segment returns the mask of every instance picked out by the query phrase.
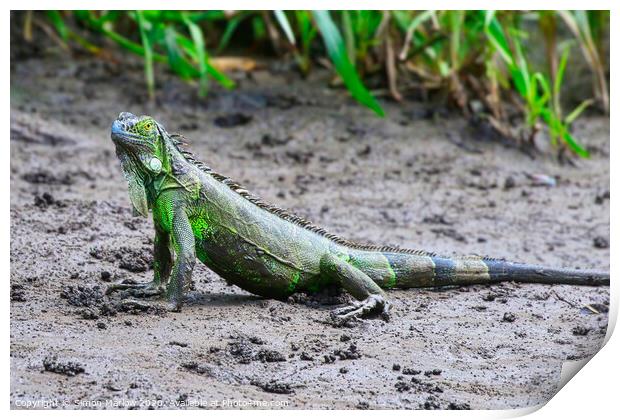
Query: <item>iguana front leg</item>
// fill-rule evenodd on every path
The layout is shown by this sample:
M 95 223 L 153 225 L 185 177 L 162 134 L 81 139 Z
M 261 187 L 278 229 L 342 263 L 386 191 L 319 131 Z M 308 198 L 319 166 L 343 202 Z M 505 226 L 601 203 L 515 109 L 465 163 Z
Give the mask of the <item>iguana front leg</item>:
M 126 290 L 127 293 L 135 297 L 145 297 L 162 295 L 166 291 L 164 287 L 169 278 L 172 265 L 172 258 L 170 250 L 170 234 L 160 229 L 156 225 L 154 243 L 154 277 L 152 281 L 147 283 L 120 283 L 109 286 L 106 290 L 107 295 L 119 290 Z
M 182 308 L 184 288 L 190 283 L 196 257 L 195 254 L 195 241 L 192 229 L 187 215 L 182 208 L 178 208 L 173 212 L 171 235 L 176 257 L 172 269 L 172 274 L 166 290 L 166 294 L 169 300 L 169 309 L 173 311 L 178 311 Z
M 389 316 L 390 305 L 382 289 L 366 274 L 349 263 L 331 254 L 326 254 L 321 258 L 320 265 L 321 274 L 330 277 L 335 280 L 349 293 L 358 300 L 355 304 L 338 309 L 332 312 L 332 317 L 341 320 L 345 320 L 366 315 L 375 312 L 380 312 L 382 317 L 387 320 Z

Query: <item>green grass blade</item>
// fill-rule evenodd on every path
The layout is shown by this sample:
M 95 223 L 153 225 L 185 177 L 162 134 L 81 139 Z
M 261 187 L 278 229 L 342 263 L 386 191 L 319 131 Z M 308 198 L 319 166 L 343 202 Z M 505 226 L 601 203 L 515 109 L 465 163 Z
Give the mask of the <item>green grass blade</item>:
M 144 56 L 145 74 L 149 98 L 154 99 L 155 95 L 154 91 L 155 85 L 153 63 L 153 53 L 150 41 L 147 35 L 146 25 L 146 21 L 142 12 L 138 10 L 136 12 L 136 17 L 144 50 Z
M 501 24 L 495 16 L 494 11 L 485 11 L 485 31 L 490 41 L 510 67 L 514 66 L 514 59 Z
M 206 67 L 207 74 L 215 80 L 221 85 L 227 89 L 231 89 L 235 87 L 235 83 L 211 64 L 209 54 L 204 50 L 204 63 Z M 199 60 L 196 52 L 194 43 L 189 39 L 177 33 L 177 44 L 195 61 Z
M 168 61 L 172 70 L 182 78 L 187 80 L 199 76 L 198 71 L 183 57 L 183 53 L 177 41 L 178 35 L 173 26 L 167 26 L 165 29 L 165 44 L 168 56 Z
M 355 44 L 355 36 L 353 30 L 352 23 L 349 11 L 343 9 L 342 14 L 342 25 L 343 29 L 346 48 L 349 60 L 355 65 L 356 60 L 355 53 L 356 49 Z
M 236 30 L 238 26 L 241 22 L 247 15 L 236 15 L 227 22 L 226 27 L 216 50 L 216 54 L 218 54 L 225 49 Z
M 358 101 L 371 109 L 379 116 L 385 116 L 384 111 L 376 100 L 365 87 L 361 81 L 355 69 L 348 58 L 346 49 L 341 35 L 330 15 L 328 11 L 313 11 L 313 16 L 318 27 L 331 60 L 353 97 Z
M 587 159 L 590 155 L 589 151 L 579 144 L 575 138 L 567 131 L 565 131 L 562 137 L 563 139 L 570 148 L 573 151 L 580 156 Z
M 563 50 L 553 83 L 553 98 L 554 108 L 559 117 L 561 113 L 561 104 L 560 102 L 561 88 L 570 51 L 570 47 L 567 45 Z
M 580 103 L 565 119 L 565 123 L 568 125 L 572 124 L 578 117 L 583 111 L 595 102 L 591 99 L 587 99 Z
M 69 35 L 69 31 L 59 11 L 55 10 L 51 10 L 47 12 L 48 17 L 54 26 L 56 30 L 62 39 L 63 41 L 67 41 Z
M 289 22 L 284 11 L 280 10 L 274 10 L 275 16 L 278 22 L 288 39 L 291 45 L 296 45 L 296 40 Z
M 208 73 L 207 64 L 208 60 L 203 34 L 201 28 L 189 18 L 187 14 L 183 14 L 184 22 L 188 28 L 193 41 L 195 54 L 195 60 L 198 64 L 199 74 L 199 96 L 203 97 L 206 95 L 208 87 Z

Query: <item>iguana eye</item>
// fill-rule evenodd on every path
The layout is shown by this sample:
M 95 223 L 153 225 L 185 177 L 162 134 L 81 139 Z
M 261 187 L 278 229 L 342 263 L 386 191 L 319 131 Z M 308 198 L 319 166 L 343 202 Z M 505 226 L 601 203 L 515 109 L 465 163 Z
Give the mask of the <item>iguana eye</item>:
M 153 123 L 151 122 L 147 122 L 143 124 L 142 128 L 144 132 L 149 132 L 151 131 L 153 127 Z

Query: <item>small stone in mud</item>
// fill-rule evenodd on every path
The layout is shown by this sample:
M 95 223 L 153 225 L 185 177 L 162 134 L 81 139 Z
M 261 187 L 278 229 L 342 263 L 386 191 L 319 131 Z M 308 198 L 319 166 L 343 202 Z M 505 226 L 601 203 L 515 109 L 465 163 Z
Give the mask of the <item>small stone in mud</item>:
M 334 355 L 339 357 L 341 361 L 342 360 L 352 360 L 361 358 L 361 355 L 358 350 L 355 344 L 351 343 L 353 344 L 350 344 L 349 348 L 344 350 L 338 350 L 334 351 Z
M 425 401 L 424 405 L 424 409 L 427 410 L 439 410 L 440 408 L 440 404 L 435 401 Z
M 71 175 L 67 173 L 63 175 L 56 175 L 48 171 L 44 170 L 39 170 L 26 173 L 22 177 L 24 180 L 32 184 L 62 185 L 70 185 L 74 183 L 74 181 Z
M 108 390 L 115 392 L 122 391 L 123 389 L 122 387 L 111 382 L 109 382 L 103 386 Z
M 23 286 L 17 284 L 13 284 L 12 286 L 11 284 L 10 300 L 14 302 L 26 302 L 27 300 L 25 296 L 25 292 Z
M 178 341 L 174 340 L 173 340 L 168 343 L 168 344 L 172 346 L 176 346 L 184 348 L 188 347 L 188 343 Z
M 585 336 L 589 333 L 590 329 L 586 327 L 581 326 L 577 326 L 572 329 L 572 334 L 576 336 Z
M 249 344 L 245 341 L 236 341 L 238 342 L 229 343 L 228 348 L 229 353 L 237 359 L 239 364 L 249 364 L 252 360 L 252 350 Z
M 104 303 L 99 309 L 99 314 L 102 316 L 115 316 L 117 313 L 116 309 L 110 305 L 106 303 Z
M 84 309 L 81 313 L 81 318 L 87 320 L 95 320 L 99 318 L 99 316 L 91 309 Z
M 238 126 L 244 125 L 252 121 L 252 116 L 240 113 L 233 113 L 225 115 L 219 116 L 215 118 L 214 123 L 217 126 L 221 128 L 230 128 Z
M 351 337 L 349 335 L 345 334 L 344 334 L 340 336 L 340 341 L 342 342 L 346 342 L 351 340 Z
M 208 366 L 197 363 L 199 362 L 193 361 L 189 361 L 191 362 L 182 363 L 181 366 L 189 371 L 191 371 L 201 375 L 204 374 L 210 374 L 211 370 Z
M 133 250 L 133 249 L 127 252 L 126 250 L 120 251 L 116 255 L 119 260 L 119 268 L 127 270 L 134 273 L 143 272 L 152 267 L 152 257 L 149 251 L 143 252 L 140 250 Z
M 504 184 L 504 189 L 506 189 L 506 190 L 514 188 L 516 186 L 516 182 L 514 178 L 515 177 L 509 176 L 505 179 Z
M 278 382 L 274 380 L 267 382 L 261 382 L 256 380 L 252 380 L 250 384 L 260 388 L 266 392 L 280 394 L 289 394 L 293 393 L 290 384 L 282 383 Z
M 411 385 L 408 383 L 404 381 L 398 381 L 395 385 L 397 391 L 399 392 L 403 392 L 407 391 L 411 389 Z
M 434 369 L 432 370 L 428 370 L 424 372 L 424 374 L 426 377 L 430 377 L 432 375 L 437 376 L 441 375 L 442 371 L 443 370 L 438 369 Z
M 324 362 L 329 364 L 330 363 L 334 363 L 336 359 L 337 358 L 333 355 L 324 355 Z
M 105 271 L 105 270 L 100 273 L 101 280 L 106 281 L 106 282 L 110 281 L 111 277 L 111 273 L 109 271 Z
M 598 249 L 605 249 L 609 248 L 609 241 L 605 238 L 601 236 L 598 236 L 593 239 L 593 246 Z
M 261 349 L 263 350 L 258 351 L 256 355 L 255 354 L 254 359 L 262 362 L 270 362 L 268 363 L 286 361 L 286 357 L 277 351 L 273 350 Z
M 394 371 L 400 371 L 401 367 L 399 364 L 393 364 L 392 369 Z
M 492 293 L 490 293 L 486 295 L 483 298 L 484 301 L 488 301 L 489 302 L 494 301 L 497 297 L 498 296 Z
M 504 313 L 504 315 L 502 321 L 511 323 L 515 321 L 516 319 L 516 315 L 512 313 L 506 312 L 508 313 Z
M 404 368 L 402 371 L 403 374 L 406 375 L 417 375 L 421 373 L 421 372 L 422 371 L 411 368 Z
M 262 345 L 266 343 L 260 338 L 256 336 L 251 336 L 253 337 L 249 337 L 249 341 L 254 344 L 258 345 Z
M 209 346 L 209 353 L 214 354 L 214 353 L 218 353 L 220 350 L 220 348 L 215 346 L 211 346 L 210 348 Z
M 85 371 L 84 367 L 80 363 L 76 362 L 60 362 L 57 360 L 57 356 L 47 356 L 43 361 L 44 370 L 50 372 L 56 373 L 68 376 L 74 376 L 80 373 L 84 373 Z
M 358 151 L 357 155 L 361 157 L 363 156 L 367 156 L 371 153 L 372 149 L 370 145 L 366 145 L 362 150 Z
M 300 355 L 300 360 L 308 361 L 312 361 L 315 359 L 306 352 L 302 352 Z
M 471 408 L 469 404 L 465 403 L 454 403 L 452 402 L 448 404 L 448 409 L 451 410 L 470 410 Z
M 349 369 L 345 367 L 341 367 L 339 370 L 340 373 L 345 374 L 349 372 Z
M 370 407 L 368 402 L 366 401 L 361 401 L 356 405 L 356 409 L 362 410 L 366 410 Z
M 56 201 L 50 193 L 46 192 L 41 195 L 37 194 L 36 193 L 34 200 L 34 205 L 37 207 L 41 209 L 45 209 L 48 207 L 57 203 Z
M 107 325 L 103 322 L 99 322 L 96 324 L 97 328 L 102 330 L 107 329 Z
M 604 201 L 610 199 L 610 191 L 608 190 L 596 195 L 595 200 L 595 204 L 599 204 L 597 205 L 603 204 Z

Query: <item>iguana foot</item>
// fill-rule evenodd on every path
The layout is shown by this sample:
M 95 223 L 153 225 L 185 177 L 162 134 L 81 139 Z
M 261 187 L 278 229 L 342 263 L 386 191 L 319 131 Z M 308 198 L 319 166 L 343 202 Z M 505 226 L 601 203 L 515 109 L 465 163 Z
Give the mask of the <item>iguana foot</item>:
M 117 291 L 125 291 L 129 295 L 136 297 L 149 297 L 162 295 L 165 291 L 165 289 L 160 283 L 156 283 L 153 281 L 146 283 L 134 283 L 122 282 L 111 285 L 106 289 L 105 294 L 109 295 Z
M 340 321 L 344 321 L 365 316 L 370 314 L 380 312 L 382 318 L 387 321 L 389 318 L 389 311 L 391 306 L 384 296 L 376 294 L 373 294 L 364 300 L 357 302 L 352 305 L 337 309 L 331 312 L 332 319 Z
M 181 301 L 174 300 L 170 300 L 166 305 L 166 307 L 167 311 L 174 312 L 180 312 L 182 307 L 182 305 Z
M 132 299 L 123 299 L 117 306 L 118 310 L 125 312 L 131 313 L 148 312 L 152 310 L 164 310 L 159 306 L 153 304 L 149 302 L 143 302 L 138 300 Z

